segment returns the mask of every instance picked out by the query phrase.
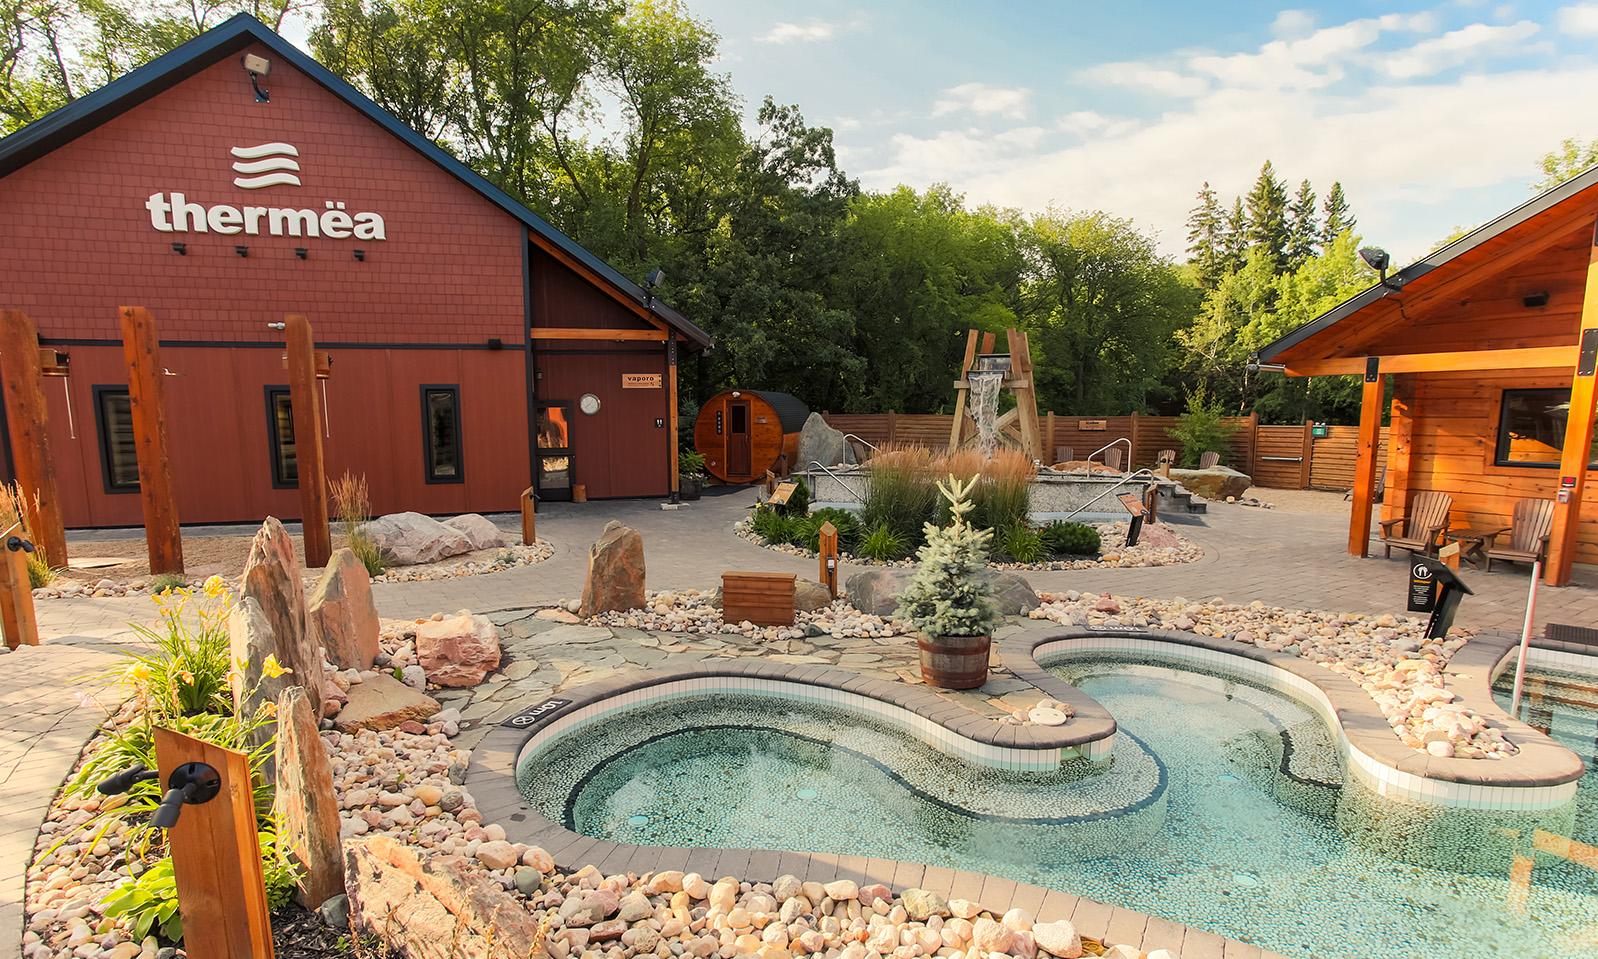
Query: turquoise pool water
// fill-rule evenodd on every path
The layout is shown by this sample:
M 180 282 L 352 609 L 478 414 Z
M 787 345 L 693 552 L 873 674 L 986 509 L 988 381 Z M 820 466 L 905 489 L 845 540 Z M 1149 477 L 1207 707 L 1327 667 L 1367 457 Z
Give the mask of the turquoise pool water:
M 1440 825 L 1426 812 L 1376 803 L 1357 786 L 1344 786 L 1330 735 L 1310 711 L 1292 699 L 1242 681 L 1143 661 L 1095 658 L 1053 667 L 1112 710 L 1123 730 L 1114 761 L 1103 767 L 1080 761 L 1049 775 L 1006 773 L 967 766 L 883 726 L 840 711 L 754 697 L 684 698 L 623 713 L 564 738 L 529 759 L 519 773 L 523 790 L 546 814 L 585 834 L 634 843 L 792 849 L 918 861 L 997 874 L 1148 912 L 1297 957 L 1405 957 L 1512 956 L 1522 959 L 1591 955 L 1598 946 L 1598 872 L 1538 850 L 1535 829 L 1589 839 L 1598 798 L 1589 775 L 1574 812 L 1533 823 L 1452 816 Z M 1540 704 L 1592 754 L 1593 711 L 1544 699 Z M 1516 857 L 1532 861 L 1528 880 L 1509 881 Z

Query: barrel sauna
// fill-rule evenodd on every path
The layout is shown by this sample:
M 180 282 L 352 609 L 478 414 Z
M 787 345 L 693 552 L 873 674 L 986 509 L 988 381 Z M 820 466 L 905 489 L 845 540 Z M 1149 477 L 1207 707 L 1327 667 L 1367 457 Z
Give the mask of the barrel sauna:
M 703 404 L 696 420 L 694 437 L 695 449 L 706 458 L 706 471 L 726 483 L 745 483 L 763 478 L 768 469 L 781 476 L 804 464 L 796 464 L 800 432 L 809 413 L 808 406 L 791 395 L 774 391 L 729 390 L 716 394 Z

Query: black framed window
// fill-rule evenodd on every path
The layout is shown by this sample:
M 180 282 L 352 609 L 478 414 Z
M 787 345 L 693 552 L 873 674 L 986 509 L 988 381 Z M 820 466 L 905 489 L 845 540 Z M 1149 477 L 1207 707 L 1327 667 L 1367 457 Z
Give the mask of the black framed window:
M 1570 390 L 1562 388 L 1547 389 L 1511 389 L 1503 390 L 1494 462 L 1499 466 L 1557 468 L 1560 464 L 1570 407 Z M 1598 466 L 1598 437 L 1588 459 L 1590 466 Z
M 422 422 L 424 462 L 427 483 L 463 483 L 463 472 L 460 418 L 459 389 L 457 385 L 434 384 L 421 386 Z
M 124 386 L 93 386 L 95 410 L 104 486 L 107 493 L 121 493 L 134 492 L 139 489 L 139 477 L 129 390 Z
M 267 416 L 267 431 L 271 452 L 272 481 L 275 488 L 297 488 L 298 482 L 293 413 L 290 391 L 287 386 L 269 386 L 265 388 Z

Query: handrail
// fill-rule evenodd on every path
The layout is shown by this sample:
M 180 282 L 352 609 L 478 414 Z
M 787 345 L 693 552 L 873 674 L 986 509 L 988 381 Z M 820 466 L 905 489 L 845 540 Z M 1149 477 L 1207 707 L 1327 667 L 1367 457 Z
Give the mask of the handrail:
M 878 452 L 879 448 L 875 445 L 855 434 L 851 433 L 845 433 L 843 439 L 847 441 L 852 439 L 857 441 L 869 448 L 874 452 Z
M 812 461 L 807 468 L 818 468 L 832 478 L 864 505 L 864 497 L 829 468 L 818 461 Z
M 1124 443 L 1127 448 L 1127 466 L 1130 467 L 1133 455 L 1133 448 L 1130 439 L 1125 437 L 1119 437 L 1096 450 L 1085 458 L 1084 462 L 1091 462 L 1093 457 L 1108 450 L 1118 444 Z
M 1091 498 L 1076 509 L 1067 514 L 1065 518 L 1067 520 L 1085 511 L 1088 507 L 1102 498 L 1141 476 L 1153 478 L 1157 475 L 1147 468 L 1143 468 L 1125 475 L 1114 485 Z

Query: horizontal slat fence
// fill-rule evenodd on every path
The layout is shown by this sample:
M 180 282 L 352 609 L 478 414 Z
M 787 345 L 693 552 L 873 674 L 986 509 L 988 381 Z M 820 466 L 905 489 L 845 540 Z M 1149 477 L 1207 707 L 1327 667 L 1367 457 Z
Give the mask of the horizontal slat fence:
M 1346 490 L 1352 488 L 1355 464 L 1357 458 L 1358 426 L 1330 426 L 1328 437 L 1314 439 L 1309 487 L 1319 489 Z M 1385 427 L 1381 432 L 1377 461 L 1377 476 L 1381 475 L 1386 466 L 1387 432 Z

